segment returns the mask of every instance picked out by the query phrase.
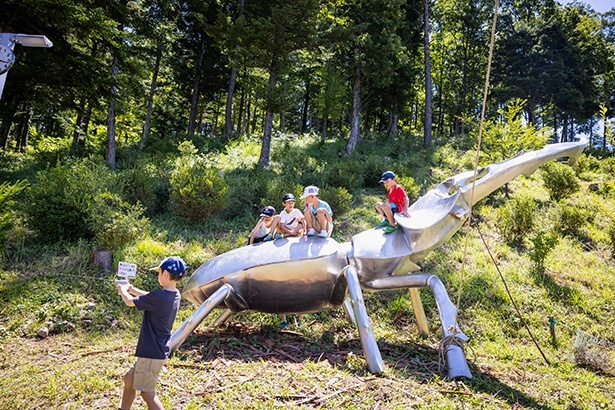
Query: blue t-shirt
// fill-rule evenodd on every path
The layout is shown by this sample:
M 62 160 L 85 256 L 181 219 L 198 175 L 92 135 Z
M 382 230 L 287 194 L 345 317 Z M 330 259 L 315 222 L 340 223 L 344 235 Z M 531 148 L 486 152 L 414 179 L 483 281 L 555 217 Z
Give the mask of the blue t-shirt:
M 311 204 L 308 205 L 308 207 L 313 214 L 316 215 L 318 209 L 325 209 L 332 217 L 333 213 L 328 203 L 322 200 L 318 199 L 319 203 L 316 208 Z
M 170 339 L 171 332 L 180 304 L 180 294 L 178 290 L 173 291 L 165 290 L 154 290 L 146 294 L 133 299 L 135 306 L 138 310 L 143 311 L 143 318 L 135 355 L 139 357 L 157 359 L 168 359 L 169 349 L 168 343 Z

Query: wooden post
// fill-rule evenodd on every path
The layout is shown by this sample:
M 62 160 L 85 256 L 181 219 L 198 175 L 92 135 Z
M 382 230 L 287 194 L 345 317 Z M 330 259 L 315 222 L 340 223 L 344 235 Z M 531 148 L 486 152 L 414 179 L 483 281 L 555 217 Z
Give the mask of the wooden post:
M 104 272 L 108 272 L 112 270 L 112 251 L 108 250 L 94 250 L 94 258 L 93 262 L 94 264 L 102 267 Z
M 425 338 L 429 336 L 429 331 L 427 321 L 422 303 L 420 296 L 419 289 L 417 288 L 409 288 L 410 295 L 412 304 L 414 308 L 415 315 L 420 335 Z

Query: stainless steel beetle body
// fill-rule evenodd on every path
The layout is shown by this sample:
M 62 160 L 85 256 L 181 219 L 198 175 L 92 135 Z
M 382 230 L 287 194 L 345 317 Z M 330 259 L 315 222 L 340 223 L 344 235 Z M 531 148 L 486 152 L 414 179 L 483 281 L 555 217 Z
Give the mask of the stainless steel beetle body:
M 226 308 L 215 322 L 220 323 L 234 313 L 250 310 L 269 313 L 305 313 L 319 311 L 342 305 L 352 322 L 357 326 L 369 370 L 373 373 L 383 372 L 384 367 L 363 301 L 362 290 L 379 291 L 410 288 L 420 330 L 427 332 L 417 288 L 429 287 L 434 294 L 442 326 L 443 338 L 447 342 L 442 344 L 447 364 L 449 378 L 472 377 L 462 347 L 467 338 L 461 331 L 457 323 L 457 308 L 452 304 L 442 283 L 435 275 L 414 272 L 421 269 L 417 264 L 426 254 L 450 238 L 468 220 L 471 201 L 477 202 L 507 182 L 521 174 L 530 175 L 543 163 L 562 157 L 577 158 L 586 146 L 586 141 L 546 145 L 543 149 L 520 154 L 508 160 L 484 168 L 476 172 L 465 172 L 448 179 L 419 199 L 409 209 L 410 219 L 394 215 L 401 229 L 386 236 L 380 228 L 371 229 L 353 236 L 350 242 L 340 243 L 330 238 L 285 238 L 239 248 L 212 258 L 197 269 L 184 288 L 182 296 L 200 306 L 172 335 L 170 348 L 174 351 L 213 309 L 220 307 Z

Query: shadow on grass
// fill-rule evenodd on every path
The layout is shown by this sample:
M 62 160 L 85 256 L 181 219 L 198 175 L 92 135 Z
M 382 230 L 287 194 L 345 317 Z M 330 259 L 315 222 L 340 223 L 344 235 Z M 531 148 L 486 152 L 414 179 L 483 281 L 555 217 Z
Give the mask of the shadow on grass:
M 284 363 L 302 363 L 306 361 L 318 362 L 327 361 L 333 366 L 361 376 L 370 376 L 366 366 L 358 367 L 352 358 L 356 356 L 362 357 L 362 348 L 359 338 L 335 341 L 343 331 L 327 330 L 318 338 L 311 338 L 294 330 L 281 330 L 276 327 L 267 325 L 250 327 L 240 323 L 233 323 L 218 332 L 199 330 L 193 333 L 175 353 L 182 360 L 201 362 L 208 362 L 218 359 L 252 362 L 268 361 Z M 402 344 L 379 341 L 378 345 L 386 367 L 406 379 L 414 379 L 419 385 L 446 378 L 446 367 L 439 363 L 440 356 L 438 350 L 427 345 L 410 341 Z M 463 394 L 467 394 L 468 389 L 474 393 L 487 395 L 506 402 L 512 406 L 521 406 L 532 409 L 552 409 L 547 405 L 538 402 L 525 393 L 508 385 L 503 381 L 490 374 L 481 372 L 476 366 L 470 365 L 470 369 L 475 379 L 464 381 L 465 388 Z M 339 339 L 346 338 L 343 333 Z

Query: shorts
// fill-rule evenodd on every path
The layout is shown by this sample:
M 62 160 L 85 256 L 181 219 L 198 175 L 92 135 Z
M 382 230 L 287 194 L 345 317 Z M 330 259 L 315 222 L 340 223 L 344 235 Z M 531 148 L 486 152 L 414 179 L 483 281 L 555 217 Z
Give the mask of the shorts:
M 391 210 L 393 214 L 396 213 L 400 212 L 396 204 L 394 203 L 389 203 Z
M 155 391 L 158 378 L 162 368 L 167 360 L 165 359 L 156 359 L 137 357 L 137 359 L 133 366 L 129 369 L 128 373 L 134 374 L 133 389 L 138 391 L 151 392 Z

